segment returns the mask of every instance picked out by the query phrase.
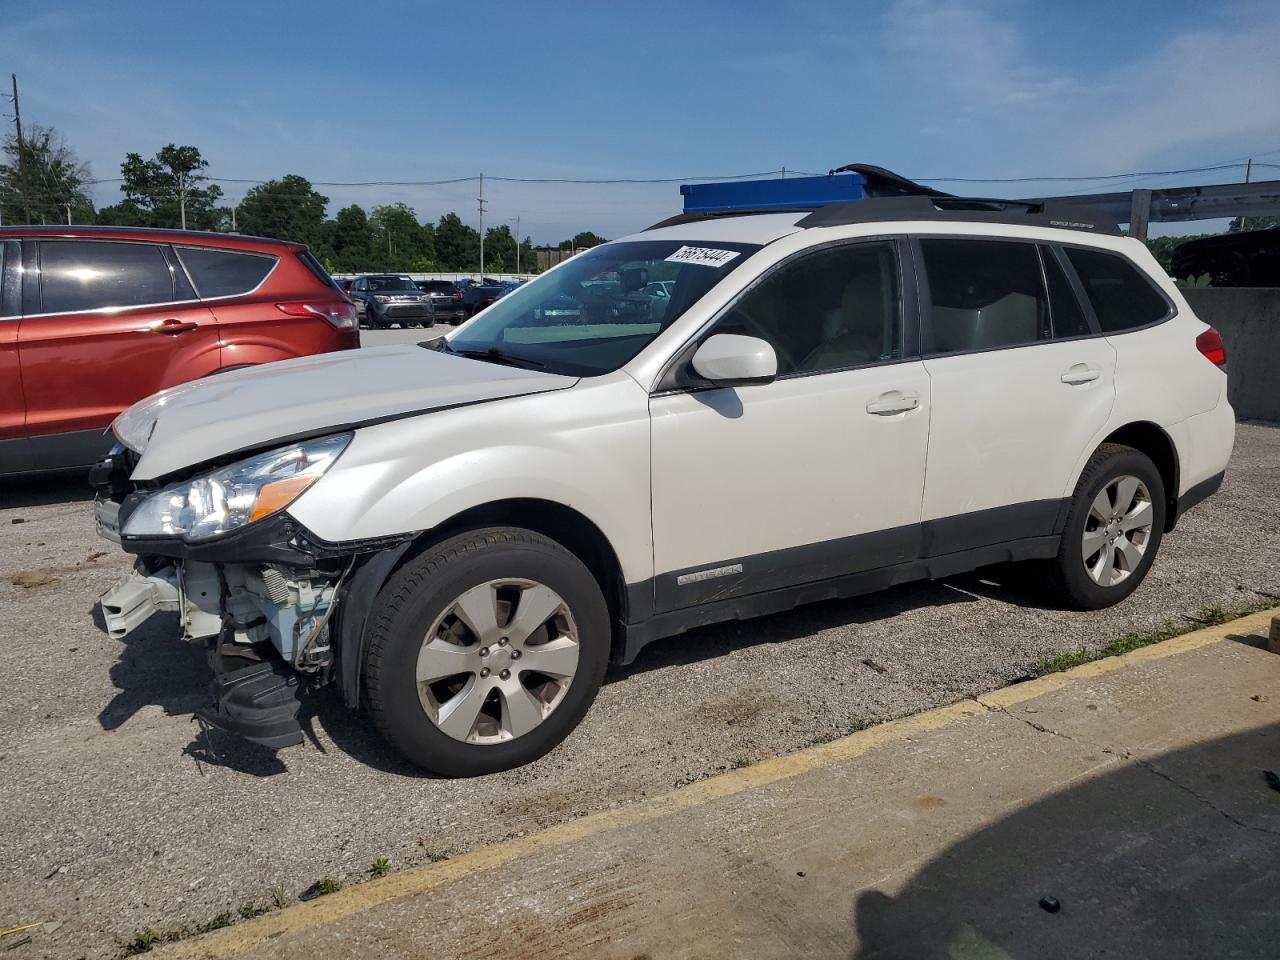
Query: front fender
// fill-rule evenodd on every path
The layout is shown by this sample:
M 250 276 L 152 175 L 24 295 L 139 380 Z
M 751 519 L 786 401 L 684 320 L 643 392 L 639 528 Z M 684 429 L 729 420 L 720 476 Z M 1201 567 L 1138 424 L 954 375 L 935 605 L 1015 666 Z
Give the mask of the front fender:
M 405 534 L 436 528 L 462 512 L 494 502 L 513 499 L 540 499 L 574 509 L 596 525 L 613 546 L 627 583 L 644 581 L 653 575 L 650 515 L 649 427 L 646 394 L 627 376 L 594 380 L 569 389 L 442 411 L 360 429 L 330 472 L 289 508 L 290 514 L 329 543 Z

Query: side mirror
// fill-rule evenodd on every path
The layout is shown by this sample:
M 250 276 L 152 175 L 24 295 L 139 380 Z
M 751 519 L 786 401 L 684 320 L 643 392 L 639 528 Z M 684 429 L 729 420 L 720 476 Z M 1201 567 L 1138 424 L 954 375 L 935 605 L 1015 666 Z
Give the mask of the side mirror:
M 718 386 L 765 384 L 773 381 L 777 374 L 777 356 L 772 346 L 763 339 L 735 334 L 716 334 L 702 343 L 692 357 L 691 366 L 698 375 Z

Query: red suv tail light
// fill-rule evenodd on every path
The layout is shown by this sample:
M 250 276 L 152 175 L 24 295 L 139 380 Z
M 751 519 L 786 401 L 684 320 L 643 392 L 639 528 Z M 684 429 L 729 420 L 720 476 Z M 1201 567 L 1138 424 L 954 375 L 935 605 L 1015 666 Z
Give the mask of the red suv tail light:
M 275 304 L 286 315 L 298 317 L 320 316 L 339 329 L 349 329 L 353 330 L 357 328 L 357 315 L 354 305 L 347 301 L 331 301 L 318 303 L 295 302 Z
M 1203 356 L 1220 369 L 1224 369 L 1226 365 L 1226 357 L 1225 346 L 1219 332 L 1214 327 L 1209 327 L 1196 338 L 1196 347 Z
M 463 299 L 463 295 L 461 291 L 455 291 L 452 295 L 452 299 L 456 301 L 460 301 Z

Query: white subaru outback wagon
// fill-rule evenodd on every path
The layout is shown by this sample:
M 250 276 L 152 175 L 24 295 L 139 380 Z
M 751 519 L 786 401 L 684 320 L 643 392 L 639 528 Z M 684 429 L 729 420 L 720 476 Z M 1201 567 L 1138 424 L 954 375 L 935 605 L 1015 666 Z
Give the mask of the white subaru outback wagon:
M 1235 436 L 1221 340 L 1191 309 L 1142 244 L 1076 210 L 923 197 L 869 199 L 798 212 L 713 217 L 686 215 L 580 254 L 518 289 L 442 339 L 288 361 L 181 386 L 139 402 L 113 424 L 120 445 L 95 470 L 99 530 L 137 558 L 136 570 L 101 601 L 110 633 L 122 637 L 156 609 L 176 611 L 183 636 L 207 646 L 214 676 L 206 721 L 275 748 L 297 742 L 299 693 L 334 683 L 408 760 L 440 775 L 471 776 L 527 763 L 554 748 L 585 715 L 611 662 L 630 662 L 647 642 L 705 625 L 1008 561 L 1038 561 L 1063 602 L 1089 609 L 1117 603 L 1138 587 L 1179 515 L 1219 488 Z

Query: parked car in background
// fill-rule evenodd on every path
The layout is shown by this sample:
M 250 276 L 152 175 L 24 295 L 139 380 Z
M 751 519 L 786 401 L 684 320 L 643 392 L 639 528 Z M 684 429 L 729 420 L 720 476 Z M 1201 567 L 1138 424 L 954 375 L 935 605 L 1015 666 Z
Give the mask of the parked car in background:
M 479 282 L 470 278 L 465 278 L 457 283 L 462 292 L 463 302 L 468 318 L 493 303 L 502 294 L 504 285 L 498 280 L 486 277 Z
M 139 399 L 169 387 L 231 369 L 360 346 L 355 310 L 303 244 L 226 234 L 123 227 L 0 227 L 0 474 L 85 466 L 97 460 L 113 443 L 106 428 L 118 413 Z
M 1280 226 L 1264 229 L 1247 231 L 1200 238 L 1179 245 L 1172 254 L 1172 275 L 1179 279 L 1191 279 L 1207 274 L 1214 287 L 1280 287 Z
M 404 275 L 380 274 L 358 277 L 351 285 L 350 296 L 364 325 L 372 328 L 385 329 L 397 324 L 403 327 L 429 326 L 435 321 L 431 297 L 421 292 L 412 279 Z
M 453 281 L 439 280 L 421 280 L 414 282 L 418 289 L 430 297 L 434 313 L 434 322 L 456 324 L 466 319 L 467 315 L 461 289 Z
M 336 284 L 343 294 L 349 296 L 350 290 L 353 282 L 354 282 L 353 278 L 345 278 L 343 279 L 335 279 Z

